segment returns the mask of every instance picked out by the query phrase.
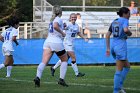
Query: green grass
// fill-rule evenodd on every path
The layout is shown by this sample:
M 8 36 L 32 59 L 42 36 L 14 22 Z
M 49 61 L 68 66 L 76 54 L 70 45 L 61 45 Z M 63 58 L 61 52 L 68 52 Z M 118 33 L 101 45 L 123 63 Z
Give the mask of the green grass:
M 86 74 L 86 76 L 82 77 L 76 78 L 73 71 L 71 67 L 69 65 L 67 72 L 66 79 L 67 84 L 69 84 L 69 87 L 63 87 L 57 84 L 57 81 L 59 77 L 59 69 L 56 71 L 55 76 L 56 77 L 52 77 L 50 74 L 50 67 L 45 68 L 41 81 L 41 86 L 40 88 L 36 88 L 35 89 L 33 80 L 36 74 L 36 70 L 37 66 L 14 66 L 12 70 L 12 74 L 11 78 L 5 78 L 6 74 L 6 68 L 0 70 L 0 93 L 112 93 L 113 91 L 113 80 L 115 69 L 115 67 L 113 66 L 105 66 L 107 67 L 99 66 L 79 66 L 80 73 L 81 72 L 87 73 Z M 124 87 L 127 93 L 140 93 L 140 67 L 138 66 L 132 66 L 131 69 L 130 73 L 129 73 L 124 85 Z

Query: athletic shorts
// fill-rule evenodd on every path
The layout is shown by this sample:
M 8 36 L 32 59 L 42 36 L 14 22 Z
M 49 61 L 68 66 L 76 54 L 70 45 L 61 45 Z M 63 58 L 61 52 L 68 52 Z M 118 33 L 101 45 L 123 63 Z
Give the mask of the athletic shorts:
M 50 51 L 55 51 L 56 52 L 64 50 L 64 48 L 63 43 L 57 43 L 47 42 L 47 40 L 44 42 L 43 49 L 47 49 L 48 48 L 52 50 Z
M 2 47 L 2 52 L 4 57 L 5 56 L 13 55 L 13 51 L 10 51 L 8 50 L 4 47 Z
M 73 45 L 64 44 L 64 47 L 66 51 L 74 51 L 74 49 Z
M 127 60 L 127 47 L 125 46 L 114 46 L 111 51 L 112 53 L 113 58 L 117 60 Z

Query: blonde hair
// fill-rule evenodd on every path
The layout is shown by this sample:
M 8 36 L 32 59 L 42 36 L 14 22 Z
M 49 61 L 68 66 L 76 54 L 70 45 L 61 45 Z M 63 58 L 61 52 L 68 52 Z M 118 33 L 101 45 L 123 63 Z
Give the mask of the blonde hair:
M 72 20 L 70 20 L 72 15 L 77 15 L 75 13 L 71 13 L 69 19 L 70 22 Z
M 57 16 L 62 13 L 62 9 L 59 5 L 55 5 L 53 8 L 53 14 L 57 15 Z
M 62 9 L 59 5 L 55 5 L 53 8 L 53 12 L 52 16 L 50 20 L 52 22 L 55 18 L 57 16 L 61 14 L 62 14 Z

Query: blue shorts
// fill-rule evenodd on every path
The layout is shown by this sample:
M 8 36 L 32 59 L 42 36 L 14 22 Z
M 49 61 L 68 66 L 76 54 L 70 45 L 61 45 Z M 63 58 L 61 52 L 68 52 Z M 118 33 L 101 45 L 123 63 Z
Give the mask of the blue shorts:
M 112 48 L 111 52 L 114 59 L 119 60 L 127 60 L 127 46 L 125 45 L 120 45 L 116 46 L 112 47 Z

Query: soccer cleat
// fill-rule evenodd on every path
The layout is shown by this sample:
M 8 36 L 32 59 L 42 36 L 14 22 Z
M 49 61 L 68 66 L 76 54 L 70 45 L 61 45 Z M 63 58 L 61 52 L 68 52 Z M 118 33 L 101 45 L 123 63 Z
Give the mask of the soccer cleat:
M 35 87 L 40 87 L 40 81 L 39 77 L 37 77 L 34 79 Z
M 58 82 L 58 84 L 64 86 L 64 87 L 68 87 L 69 86 L 65 83 L 64 79 L 62 79 L 60 78 Z
M 6 78 L 10 78 L 10 76 L 6 76 Z
M 75 76 L 78 77 L 82 77 L 86 74 L 84 73 L 80 73 L 79 71 L 78 75 Z
M 119 89 L 119 93 L 127 93 L 123 90 L 125 89 L 121 89 L 120 91 Z
M 51 75 L 54 76 L 55 70 L 52 66 L 51 69 Z

